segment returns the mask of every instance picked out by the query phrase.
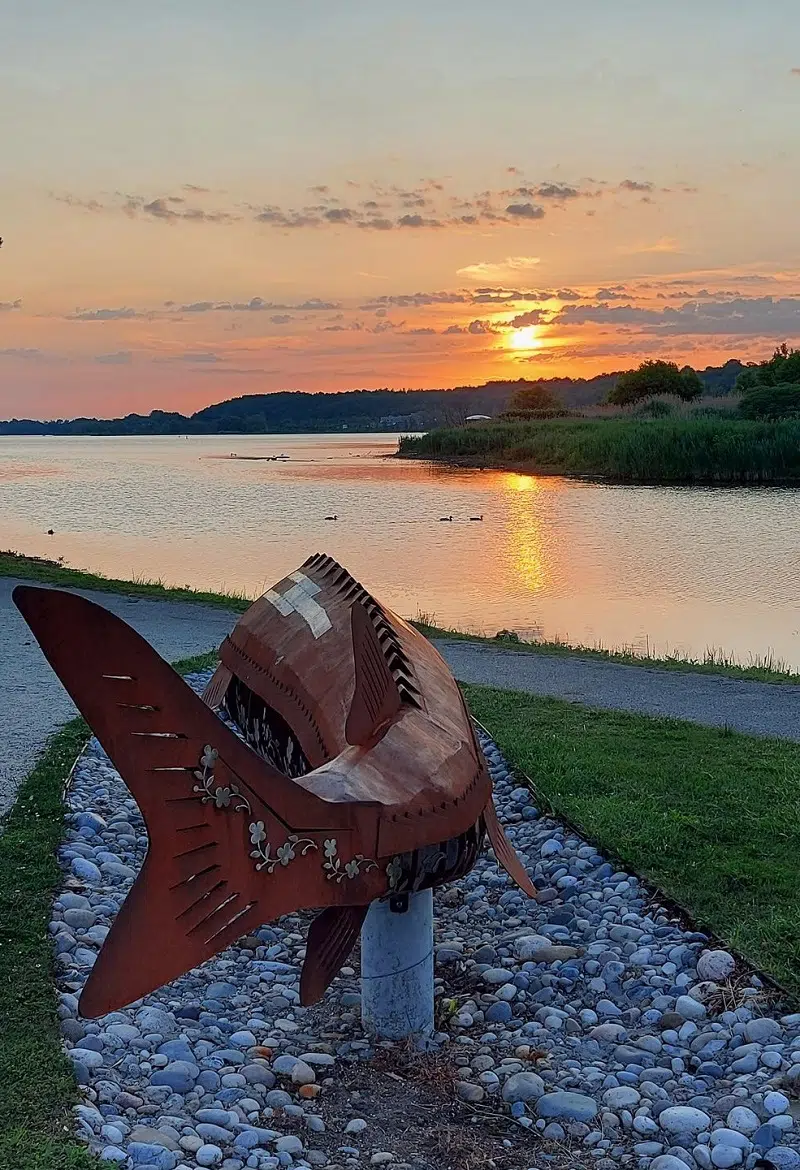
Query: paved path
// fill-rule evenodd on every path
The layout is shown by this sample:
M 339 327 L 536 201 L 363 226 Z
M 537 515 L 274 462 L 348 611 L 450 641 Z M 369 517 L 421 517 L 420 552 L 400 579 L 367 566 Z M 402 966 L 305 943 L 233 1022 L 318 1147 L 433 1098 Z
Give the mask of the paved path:
M 711 726 L 727 726 L 745 733 L 800 741 L 800 685 L 768 684 L 715 675 L 624 665 L 591 658 L 549 656 L 454 640 L 436 642 L 458 680 L 556 697 L 598 708 L 633 711 L 653 716 L 665 716 Z
M 0 577 L 0 780 L 0 816 L 12 802 L 15 790 L 40 753 L 50 735 L 76 713 L 73 704 L 43 656 L 32 634 L 11 600 L 12 589 L 21 582 Z M 112 594 L 77 591 L 113 611 L 144 635 L 164 658 L 171 661 L 205 652 L 216 647 L 231 628 L 237 615 L 216 608 L 188 603 L 129 598 Z
M 726 726 L 748 733 L 800 741 L 800 686 L 764 684 L 712 675 L 642 668 L 570 656 L 554 657 L 455 640 L 441 640 L 436 643 L 458 680 L 568 699 L 594 707 L 677 718 L 712 726 Z M 0 754 L 0 815 L 12 801 L 14 791 L 41 751 L 48 737 L 75 712 L 71 702 L 50 668 L 10 598 L 16 580 L 0 579 Z M 235 622 L 237 614 L 197 604 L 128 598 L 112 594 L 78 591 L 110 609 L 134 626 L 169 660 L 202 653 L 218 645 Z

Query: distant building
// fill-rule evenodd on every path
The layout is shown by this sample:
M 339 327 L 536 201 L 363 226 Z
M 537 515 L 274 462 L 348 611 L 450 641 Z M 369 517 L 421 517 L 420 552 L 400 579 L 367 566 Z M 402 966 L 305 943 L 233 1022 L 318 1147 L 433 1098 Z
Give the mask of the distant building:
M 487 421 L 492 421 L 492 416 L 481 414 L 466 416 L 465 422 L 468 424 L 472 424 Z

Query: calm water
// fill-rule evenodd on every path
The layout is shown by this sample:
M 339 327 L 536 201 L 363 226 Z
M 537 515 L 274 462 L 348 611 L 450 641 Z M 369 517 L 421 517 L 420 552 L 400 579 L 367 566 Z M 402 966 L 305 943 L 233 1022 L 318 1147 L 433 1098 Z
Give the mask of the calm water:
M 406 617 L 424 612 L 439 623 L 491 634 L 508 627 L 525 636 L 560 637 L 575 642 L 701 654 L 709 647 L 721 648 L 744 661 L 770 652 L 800 668 L 800 492 L 786 489 L 713 489 L 616 487 L 505 473 L 454 471 L 380 458 L 397 447 L 394 435 L 172 438 L 0 438 L 0 547 L 65 559 L 67 563 L 121 577 L 137 576 L 205 588 L 262 591 L 317 550 L 335 556 L 381 599 Z M 287 463 L 242 457 L 289 454 Z

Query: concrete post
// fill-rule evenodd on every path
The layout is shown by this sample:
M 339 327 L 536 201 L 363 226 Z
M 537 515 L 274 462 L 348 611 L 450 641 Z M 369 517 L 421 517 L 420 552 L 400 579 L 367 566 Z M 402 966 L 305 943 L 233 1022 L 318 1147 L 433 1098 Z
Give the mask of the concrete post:
M 408 895 L 407 909 L 403 912 L 391 908 L 403 904 L 405 898 L 372 902 L 362 928 L 361 948 L 362 1020 L 366 1030 L 381 1038 L 395 1040 L 432 1034 L 434 1018 L 433 977 L 433 904 L 432 889 Z

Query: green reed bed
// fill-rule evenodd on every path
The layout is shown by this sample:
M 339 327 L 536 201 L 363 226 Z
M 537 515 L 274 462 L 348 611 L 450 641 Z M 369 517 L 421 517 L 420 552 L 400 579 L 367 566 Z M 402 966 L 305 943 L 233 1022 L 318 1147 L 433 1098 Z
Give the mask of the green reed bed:
M 800 420 L 760 423 L 721 418 L 643 420 L 615 419 L 559 419 L 434 430 L 419 438 L 401 438 L 398 451 L 399 457 L 437 460 L 467 466 L 505 468 L 537 474 L 579 475 L 635 483 L 773 483 L 800 482 Z

